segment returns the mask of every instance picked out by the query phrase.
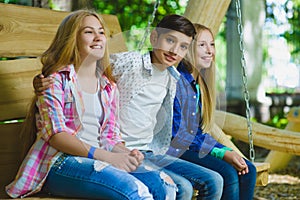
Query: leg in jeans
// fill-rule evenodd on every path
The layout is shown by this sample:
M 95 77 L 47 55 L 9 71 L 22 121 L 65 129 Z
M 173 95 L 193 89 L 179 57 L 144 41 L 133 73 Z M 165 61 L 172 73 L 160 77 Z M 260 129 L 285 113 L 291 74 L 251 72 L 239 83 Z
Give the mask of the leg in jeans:
M 222 194 L 223 182 L 221 175 L 211 170 L 187 161 L 170 156 L 166 155 L 155 155 L 150 152 L 146 154 L 146 159 L 148 159 L 155 164 L 160 167 L 162 167 L 167 170 L 182 176 L 190 181 L 195 189 L 199 191 L 197 199 L 205 199 L 209 200 L 213 199 L 216 200 L 220 199 Z
M 180 157 L 183 159 L 205 167 L 212 170 L 218 172 L 222 176 L 224 181 L 224 185 L 222 197 L 222 200 L 251 200 L 253 199 L 255 183 L 256 183 L 256 169 L 254 165 L 250 162 L 246 161 L 249 169 L 249 173 L 244 175 L 239 176 L 237 172 L 231 165 L 224 161 L 214 157 L 210 155 L 206 155 L 205 157 L 200 158 L 197 152 L 191 151 L 187 151 Z
M 173 172 L 168 170 L 164 170 L 173 180 L 175 182 L 178 189 L 176 196 L 176 200 L 188 200 L 192 199 L 193 193 L 194 192 L 193 187 L 190 181 L 179 175 Z
M 54 195 L 66 197 L 89 199 L 121 199 L 127 200 L 131 199 L 138 200 L 142 199 L 149 200 L 153 199 L 153 198 L 147 187 L 139 180 L 128 173 L 117 169 L 105 163 L 91 159 L 79 157 L 70 156 L 63 154 L 52 167 L 47 178 L 43 188 L 43 191 Z
M 138 169 L 133 172 L 129 173 L 141 181 L 149 188 L 150 192 L 155 200 L 162 200 L 166 199 L 171 200 L 175 200 L 176 198 L 176 192 L 177 188 L 170 176 L 169 176 L 164 172 L 155 168 L 157 167 L 153 168 L 151 166 L 142 164 Z

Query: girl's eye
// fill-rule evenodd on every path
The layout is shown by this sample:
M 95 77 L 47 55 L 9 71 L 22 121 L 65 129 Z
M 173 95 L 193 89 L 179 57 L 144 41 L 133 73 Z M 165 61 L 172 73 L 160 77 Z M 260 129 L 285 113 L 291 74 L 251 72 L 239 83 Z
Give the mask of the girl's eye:
M 104 31 L 99 31 L 98 33 L 102 35 L 106 34 L 105 33 Z
M 211 46 L 215 46 L 215 43 L 211 43 Z
M 83 33 L 92 33 L 92 31 L 87 30 Z

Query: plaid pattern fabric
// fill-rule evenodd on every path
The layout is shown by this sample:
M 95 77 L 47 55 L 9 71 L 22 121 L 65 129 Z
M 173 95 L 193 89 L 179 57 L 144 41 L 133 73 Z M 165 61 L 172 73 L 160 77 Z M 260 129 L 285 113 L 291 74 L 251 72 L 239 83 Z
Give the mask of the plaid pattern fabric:
M 81 121 L 80 119 L 84 110 L 81 93 L 78 89 L 77 80 L 77 76 L 73 66 L 70 65 L 50 76 L 54 77 L 55 83 L 51 85 L 49 89 L 46 90 L 44 95 L 40 96 L 36 104 L 39 110 L 39 114 L 37 116 L 37 129 L 38 127 L 37 139 L 31 148 L 18 171 L 15 180 L 6 187 L 7 194 L 13 197 L 25 197 L 36 192 L 40 191 L 51 167 L 55 162 L 57 158 L 62 154 L 48 144 L 49 139 L 55 134 L 63 131 L 75 136 L 81 127 Z M 110 82 L 106 77 L 102 76 L 100 80 L 100 96 L 104 111 L 104 118 L 101 124 L 99 147 L 110 151 L 116 143 L 121 142 L 118 120 L 118 91 L 116 85 Z

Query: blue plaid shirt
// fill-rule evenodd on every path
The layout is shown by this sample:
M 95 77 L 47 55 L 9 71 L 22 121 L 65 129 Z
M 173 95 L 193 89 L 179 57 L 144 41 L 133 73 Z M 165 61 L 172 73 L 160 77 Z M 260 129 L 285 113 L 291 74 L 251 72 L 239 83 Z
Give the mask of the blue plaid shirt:
M 176 87 L 176 95 L 174 100 L 173 113 L 172 141 L 171 146 L 168 151 L 168 154 L 175 156 L 179 156 L 187 150 L 187 149 L 201 153 L 203 155 L 210 154 L 214 148 L 222 149 L 224 146 L 216 141 L 213 137 L 208 134 L 204 133 L 201 126 L 201 107 L 202 107 L 200 91 L 197 92 L 196 83 L 193 77 L 186 69 L 183 63 L 180 63 L 177 68 L 181 75 Z

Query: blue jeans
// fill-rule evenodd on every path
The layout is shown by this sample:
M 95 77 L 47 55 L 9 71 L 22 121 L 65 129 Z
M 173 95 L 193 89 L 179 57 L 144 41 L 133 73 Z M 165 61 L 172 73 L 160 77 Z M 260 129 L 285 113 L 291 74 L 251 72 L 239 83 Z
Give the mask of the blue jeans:
M 193 188 L 199 191 L 196 199 L 213 200 L 217 200 L 221 198 L 223 185 L 223 179 L 221 175 L 211 170 L 195 164 L 172 156 L 166 155 L 155 155 L 151 152 L 144 152 L 145 160 L 154 164 L 158 167 L 163 168 L 173 179 L 177 186 L 179 190 L 176 199 L 180 199 L 184 200 L 191 199 L 193 192 Z M 185 182 L 181 180 L 183 182 L 176 182 L 178 180 L 172 176 L 173 174 L 181 176 L 188 180 L 190 183 Z M 192 187 L 189 186 L 191 182 Z
M 175 194 L 176 186 L 169 187 L 162 179 L 159 171 L 151 171 L 140 168 L 143 173 L 128 173 L 103 162 L 83 157 L 77 157 L 64 154 L 59 157 L 55 164 L 52 166 L 45 183 L 43 187 L 43 192 L 58 196 L 78 198 L 89 199 L 103 199 L 138 200 L 144 199 L 147 200 L 157 199 L 164 200 L 170 188 Z
M 223 193 L 221 200 L 252 200 L 254 195 L 254 191 L 256 182 L 256 167 L 252 163 L 247 160 L 246 161 L 249 169 L 249 173 L 242 175 L 238 175 L 236 169 L 225 161 L 214 157 L 210 155 L 207 155 L 201 158 L 199 156 L 198 152 L 188 150 L 180 157 L 183 159 L 194 163 L 212 170 L 219 173 L 223 177 L 224 183 Z

